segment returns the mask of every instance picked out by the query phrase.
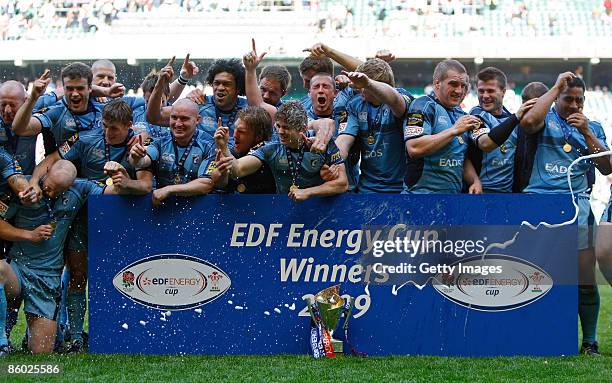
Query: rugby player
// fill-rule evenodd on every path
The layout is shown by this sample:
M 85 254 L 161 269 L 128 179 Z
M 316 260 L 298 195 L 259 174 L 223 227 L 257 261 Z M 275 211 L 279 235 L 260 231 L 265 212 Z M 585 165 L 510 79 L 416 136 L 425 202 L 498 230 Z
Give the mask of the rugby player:
M 542 95 L 520 123 L 527 134 L 538 134 L 538 139 L 529 183 L 523 192 L 530 193 L 549 194 L 570 193 L 567 177 L 568 167 L 578 157 L 608 150 L 606 139 L 602 126 L 598 122 L 590 121 L 582 112 L 584 104 L 585 84 L 581 79 L 569 71 L 559 75 L 555 84 L 549 91 Z M 599 355 L 597 339 L 597 322 L 599 311 L 599 293 L 595 280 L 595 257 L 592 242 L 593 215 L 591 211 L 589 193 L 590 184 L 588 174 L 593 165 L 604 175 L 612 174 L 612 166 L 609 155 L 577 163 L 571 170 L 571 180 L 575 201 L 579 205 L 578 226 L 578 252 L 579 268 L 578 309 L 582 330 L 582 346 L 580 352 L 589 355 Z
M 206 194 L 213 190 L 216 182 L 212 179 L 216 164 L 214 148 L 202 137 L 203 133 L 197 129 L 197 125 L 201 121 L 201 117 L 198 113 L 198 104 L 188 99 L 181 99 L 172 104 L 169 120 L 171 135 L 155 140 L 149 147 L 138 143 L 132 147 L 129 157 L 129 163 L 138 170 L 145 170 L 154 174 L 157 188 L 153 193 L 153 206 L 158 206 L 171 195 L 189 196 Z M 156 87 L 161 88 L 170 78 L 170 71 L 161 71 Z M 222 188 L 226 185 L 216 185 Z
M 351 86 L 361 92 L 361 97 L 353 98 L 347 106 L 348 118 L 346 126 L 340 129 L 336 142 L 343 158 L 347 158 L 350 148 L 357 144 L 360 149 L 361 159 L 360 173 L 356 191 L 362 193 L 400 193 L 402 189 L 403 178 L 406 171 L 406 157 L 402 142 L 402 134 L 406 111 L 412 100 L 412 96 L 394 88 L 394 78 L 392 70 L 388 63 L 380 59 L 374 58 L 359 65 L 356 72 L 345 72 L 351 82 Z
M 342 159 L 333 141 L 329 143 L 325 154 L 315 153 L 310 151 L 307 144 L 308 140 L 305 134 L 308 124 L 306 112 L 301 104 L 295 100 L 282 104 L 276 113 L 276 124 L 280 141 L 272 141 L 242 157 L 237 159 L 223 154 L 228 152 L 225 147 L 218 147 L 223 156 L 219 163 L 219 167 L 229 165 L 230 175 L 240 178 L 256 172 L 266 163 L 269 165 L 276 181 L 276 189 L 278 194 L 287 194 L 294 201 L 302 201 L 314 196 L 327 196 L 345 192 L 348 185 Z M 330 181 L 324 181 L 320 175 L 320 170 L 324 164 L 330 165 L 339 164 L 339 172 L 338 177 Z

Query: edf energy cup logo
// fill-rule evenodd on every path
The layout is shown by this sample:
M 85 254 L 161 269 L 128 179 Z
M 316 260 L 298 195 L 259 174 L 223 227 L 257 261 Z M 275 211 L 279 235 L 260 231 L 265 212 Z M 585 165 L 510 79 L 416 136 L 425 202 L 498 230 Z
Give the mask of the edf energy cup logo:
M 204 305 L 218 298 L 228 290 L 231 284 L 229 276 L 222 270 L 216 266 L 198 258 L 180 254 L 161 254 L 143 259 L 129 265 L 117 273 L 113 280 L 113 284 L 120 293 L 131 300 L 148 307 L 167 310 L 183 310 Z

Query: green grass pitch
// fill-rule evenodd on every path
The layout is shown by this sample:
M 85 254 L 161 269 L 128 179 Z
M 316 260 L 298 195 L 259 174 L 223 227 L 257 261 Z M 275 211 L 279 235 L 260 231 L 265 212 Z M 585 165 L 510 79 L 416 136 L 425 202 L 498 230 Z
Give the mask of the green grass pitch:
M 41 377 L 10 376 L 0 373 L 0 382 L 34 381 L 101 382 L 181 381 L 198 382 L 260 382 L 283 381 L 314 382 L 453 382 L 612 382 L 612 287 L 600 286 L 601 298 L 601 309 L 598 334 L 602 357 L 569 356 L 565 357 L 520 357 L 474 358 L 406 356 L 357 358 L 344 357 L 316 361 L 308 355 L 254 356 L 159 356 L 137 355 L 93 355 L 89 354 L 32 356 L 24 353 L 14 353 L 0 362 L 5 369 L 7 363 L 48 364 L 59 363 L 63 365 L 63 373 L 56 377 Z M 12 335 L 13 344 L 19 344 L 24 331 L 23 317 Z M 538 345 L 525 344 L 526 351 Z

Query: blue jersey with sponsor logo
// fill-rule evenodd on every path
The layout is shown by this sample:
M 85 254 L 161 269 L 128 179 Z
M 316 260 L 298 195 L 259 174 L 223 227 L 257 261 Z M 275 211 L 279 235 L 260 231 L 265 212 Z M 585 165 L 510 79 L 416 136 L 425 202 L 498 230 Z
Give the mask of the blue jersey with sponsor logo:
M 20 165 L 24 174 L 31 175 L 35 167 L 35 157 L 37 136 L 21 137 L 14 134 L 12 130 L 12 126 L 4 122 L 0 116 L 0 147 L 4 148 L 9 154 L 13 155 Z
M 308 188 L 320 185 L 324 183 L 320 176 L 320 170 L 323 165 L 328 165 L 339 164 L 344 162 L 341 157 L 338 149 L 333 141 L 330 141 L 325 154 L 316 153 L 312 153 L 308 151 L 303 152 L 303 157 L 301 163 L 299 163 L 300 152 L 296 150 L 289 150 L 279 142 L 268 142 L 261 147 L 249 153 L 251 155 L 268 164 L 276 181 L 276 189 L 278 194 L 287 194 L 293 182 L 293 176 L 296 176 L 296 186 L 302 189 Z M 298 174 L 292 175 L 288 156 L 290 155 L 295 168 Z
M 177 175 L 182 185 L 201 177 L 210 177 L 216 166 L 215 157 L 215 151 L 209 142 L 201 139 L 202 133 L 196 130 L 196 135 L 193 145 L 186 158 L 182 169 L 178 169 L 178 163 L 188 149 L 188 147 L 182 147 L 174 144 L 172 135 L 152 141 L 154 142 L 147 147 L 147 154 L 152 160 L 152 170 L 155 176 L 157 187 L 161 188 L 166 186 L 175 184 Z
M 21 263 L 35 270 L 42 275 L 60 273 L 64 266 L 64 243 L 70 226 L 77 213 L 90 195 L 103 194 L 104 188 L 101 184 L 91 181 L 77 179 L 68 190 L 53 200 L 45 197 L 37 204 L 30 206 L 22 205 L 16 201 L 11 202 L 9 209 L 2 218 L 8 221 L 14 218 L 14 226 L 21 229 L 32 230 L 41 225 L 56 221 L 57 225 L 50 239 L 35 243 L 28 241 L 15 241 L 9 253 L 8 258 L 17 260 Z
M 419 159 L 410 159 L 405 181 L 405 192 L 414 193 L 459 193 L 462 187 L 464 158 L 468 145 L 469 133 L 465 131 L 462 135 L 455 137 L 445 146 L 437 152 Z M 406 141 L 428 135 L 433 135 L 451 128 L 458 119 L 466 114 L 461 108 L 457 107 L 450 109 L 445 108 L 433 95 L 419 97 L 413 101 L 409 109 L 407 122 L 404 133 L 404 140 Z
M 307 94 L 306 96 L 302 97 L 299 101 L 305 109 L 305 110 L 309 110 L 312 106 L 312 100 L 311 100 L 309 95 Z
M 12 155 L 2 148 L 0 148 L 0 175 L 1 173 L 0 182 L 0 192 L 8 192 L 8 178 L 14 175 L 19 174 L 23 174 L 20 164 L 16 160 Z
M 361 151 L 360 174 L 358 184 L 358 192 L 369 193 L 401 193 L 403 181 L 406 170 L 406 155 L 402 137 L 404 118 L 399 118 L 394 116 L 389 106 L 385 104 L 375 106 L 367 102 L 360 97 L 353 97 L 347 105 L 348 119 L 346 127 L 338 134 L 347 134 L 355 137 L 355 143 L 359 145 Z M 403 95 L 407 109 L 412 101 L 412 96 L 401 89 L 397 89 Z
M 101 130 L 102 111 L 104 106 L 103 104 L 90 100 L 86 111 L 79 113 L 70 111 L 64 100 L 58 103 L 46 109 L 42 109 L 32 115 L 40 121 L 45 139 L 49 137 L 58 148 L 61 145 L 75 134 L 85 131 Z
M 517 144 L 517 133 L 515 129 L 504 144 L 490 152 L 483 152 L 480 174 L 480 178 L 483 189 L 485 193 L 489 192 L 498 193 L 508 193 L 512 192 L 514 173 L 514 161 Z M 495 116 L 484 110 L 479 106 L 475 106 L 470 112 L 471 115 L 479 116 L 484 123 L 478 130 L 472 133 L 472 140 L 476 141 L 477 137 L 488 132 L 512 115 L 508 110 L 504 108 L 501 116 Z
M 106 145 L 105 137 L 103 131 L 86 132 L 78 136 L 77 140 L 71 145 L 67 151 L 63 146 L 59 148 L 59 153 L 61 157 L 74 163 L 77 167 L 79 177 L 99 181 L 105 180 L 108 176 L 104 172 L 104 165 L 109 161 L 114 161 L 119 163 L 124 166 L 131 178 L 135 180 L 135 171 L 128 161 L 129 150 L 126 145 L 130 138 L 134 136 L 134 132 L 130 129 L 126 141 L 120 145 Z
M 543 129 L 539 132 L 537 147 L 528 186 L 524 189 L 524 193 L 539 193 L 544 194 L 569 192 L 569 186 L 567 180 L 567 173 L 569 165 L 577 158 L 588 154 L 588 148 L 585 140 L 581 133 L 574 127 L 570 125 L 557 114 L 553 107 L 546 116 Z M 589 188 L 587 173 L 591 170 L 594 165 L 592 161 L 586 160 L 579 162 L 573 166 L 571 171 L 572 175 L 571 179 L 573 191 L 577 193 L 586 193 Z M 589 121 L 589 127 L 604 147 L 608 150 L 605 133 L 600 123 L 593 121 Z M 571 147 L 571 151 L 565 152 L 563 148 L 567 142 Z
M 229 128 L 230 145 L 233 145 L 233 134 L 238 111 L 247 107 L 248 106 L 246 98 L 239 96 L 233 109 L 228 112 L 223 112 L 216 107 L 213 96 L 206 96 L 205 104 L 200 106 L 199 113 L 202 118 L 202 120 L 198 128 L 207 134 L 201 138 L 208 140 L 212 140 L 215 132 L 218 126 L 218 117 L 222 117 L 223 126 Z

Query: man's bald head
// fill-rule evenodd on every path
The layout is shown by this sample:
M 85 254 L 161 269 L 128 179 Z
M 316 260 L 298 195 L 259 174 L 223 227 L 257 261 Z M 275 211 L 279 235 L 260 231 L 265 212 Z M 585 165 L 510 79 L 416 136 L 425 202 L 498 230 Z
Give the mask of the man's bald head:
M 13 96 L 21 98 L 25 100 L 26 96 L 26 91 L 24 87 L 20 82 L 14 80 L 10 80 L 5 82 L 0 85 L 0 97 L 7 95 Z
M 534 98 L 538 98 L 545 94 L 549 89 L 546 85 L 541 82 L 531 82 L 526 85 L 523 89 L 521 95 L 522 101 L 525 102 Z
M 27 95 L 24 86 L 19 82 L 10 80 L 0 84 L 0 116 L 5 123 L 12 124 L 15 116 L 20 107 L 24 104 Z
M 187 113 L 195 117 L 199 116 L 199 108 L 198 104 L 191 100 L 186 98 L 185 98 L 177 100 L 172 106 L 172 109 L 181 109 L 182 113 Z
M 76 178 L 77 174 L 77 170 L 75 166 L 69 161 L 65 160 L 59 160 L 52 166 L 48 173 L 47 180 L 52 182 L 56 189 L 56 193 L 58 195 L 69 188 L 74 182 Z M 57 189 L 61 189 L 60 193 Z
M 92 72 L 93 76 L 93 84 L 98 86 L 105 87 L 109 87 L 116 83 L 116 69 L 114 64 L 110 61 L 105 59 L 101 59 L 94 62 L 91 67 Z

